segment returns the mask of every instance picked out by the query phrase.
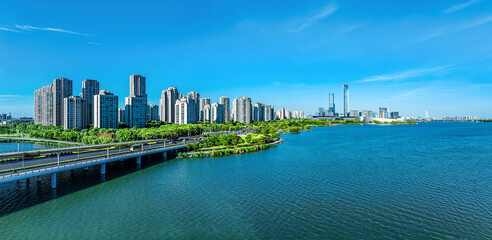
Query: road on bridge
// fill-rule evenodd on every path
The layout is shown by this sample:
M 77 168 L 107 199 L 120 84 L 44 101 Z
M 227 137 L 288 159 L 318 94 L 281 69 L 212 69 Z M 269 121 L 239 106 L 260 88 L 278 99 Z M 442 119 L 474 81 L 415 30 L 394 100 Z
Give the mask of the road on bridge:
M 124 153 L 129 153 L 131 147 L 123 147 L 121 148 L 113 148 L 95 149 L 88 151 L 84 150 L 79 153 L 78 154 L 75 150 L 73 154 L 65 155 L 61 155 L 59 159 L 60 162 L 71 160 L 84 159 L 94 157 L 102 157 L 113 154 Z M 0 175 L 7 174 L 11 174 L 14 170 L 14 169 L 37 166 L 45 164 L 58 164 L 58 156 L 53 156 L 49 157 L 37 158 L 28 160 L 11 162 L 4 163 L 0 164 L 0 171 L 11 170 L 13 171 L 1 173 Z M 168 147 L 179 144 L 184 143 L 181 141 L 177 142 L 157 142 L 153 144 L 137 144 L 133 146 L 139 146 L 132 152 L 137 153 L 138 151 L 142 151 L 142 145 L 144 150 L 161 147 Z

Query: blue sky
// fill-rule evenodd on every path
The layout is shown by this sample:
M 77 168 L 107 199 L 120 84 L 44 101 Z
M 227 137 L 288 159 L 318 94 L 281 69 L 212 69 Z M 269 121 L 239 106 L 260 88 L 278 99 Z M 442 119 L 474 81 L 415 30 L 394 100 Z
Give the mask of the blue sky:
M 11 112 L 16 116 L 33 116 L 33 91 L 51 83 L 54 78 L 65 77 L 74 80 L 74 94 L 80 93 L 82 79 L 95 79 L 101 81 L 101 88 L 113 92 L 120 97 L 121 106 L 129 92 L 129 75 L 137 73 L 146 76 L 150 103 L 157 104 L 162 90 L 175 85 L 180 92 L 198 91 L 202 97 L 208 97 L 215 101 L 221 96 L 237 97 L 248 96 L 253 100 L 293 110 L 304 110 L 307 114 L 316 112 L 318 106 L 328 106 L 328 92 L 334 92 L 338 112 L 342 111 L 342 83 L 350 84 L 350 109 L 376 109 L 380 106 L 387 106 L 405 116 L 424 116 L 426 110 L 435 117 L 473 115 L 492 118 L 492 1 L 481 0 L 335 1 L 254 0 L 236 1 L 57 1 L 1 0 L 0 8 L 0 112 Z

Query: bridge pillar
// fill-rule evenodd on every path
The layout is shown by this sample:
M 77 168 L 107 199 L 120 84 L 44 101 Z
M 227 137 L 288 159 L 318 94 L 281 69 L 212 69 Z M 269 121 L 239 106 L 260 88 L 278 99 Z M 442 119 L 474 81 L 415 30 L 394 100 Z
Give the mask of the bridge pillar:
M 37 176 L 37 181 L 40 182 L 42 181 L 42 177 L 41 176 Z
M 51 176 L 51 188 L 55 189 L 56 187 L 56 173 L 52 173 Z
M 101 166 L 101 175 L 105 175 L 106 173 L 106 163 L 102 163 Z
M 138 156 L 136 159 L 137 165 L 140 165 L 141 163 L 141 156 Z
M 163 154 L 163 160 L 167 160 L 167 151 L 164 151 Z

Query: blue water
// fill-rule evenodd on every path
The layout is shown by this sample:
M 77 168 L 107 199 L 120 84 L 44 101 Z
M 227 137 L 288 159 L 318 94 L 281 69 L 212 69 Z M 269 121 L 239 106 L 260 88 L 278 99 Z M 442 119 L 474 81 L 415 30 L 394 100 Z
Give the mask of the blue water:
M 38 144 L 22 143 L 0 143 L 0 153 L 5 152 L 17 152 L 18 150 L 22 151 L 22 150 L 26 151 L 33 150 L 39 150 L 43 149 L 52 148 L 52 147 L 42 144 Z
M 41 184 L 21 182 L 0 185 L 0 210 L 8 213 L 0 217 L 0 239 L 491 239 L 492 232 L 492 124 L 466 122 L 438 123 L 398 126 L 375 126 L 361 125 L 320 128 L 298 134 L 282 135 L 287 140 L 277 147 L 255 153 L 216 158 L 174 160 L 145 167 L 137 171 L 130 163 L 110 165 L 106 178 L 101 180 L 95 168 L 86 173 L 79 171 L 60 177 L 57 191 L 49 190 L 49 178 L 45 178 Z

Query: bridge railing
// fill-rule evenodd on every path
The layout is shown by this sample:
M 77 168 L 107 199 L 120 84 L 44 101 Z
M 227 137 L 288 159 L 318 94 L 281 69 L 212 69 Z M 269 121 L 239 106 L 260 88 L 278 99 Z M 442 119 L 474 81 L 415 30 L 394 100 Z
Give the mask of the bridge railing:
M 23 176 L 31 174 L 49 171 L 54 170 L 81 165 L 84 165 L 89 163 L 93 163 L 115 159 L 134 156 L 162 150 L 170 149 L 180 147 L 185 147 L 187 143 L 196 143 L 196 141 L 189 141 L 187 142 L 185 141 L 181 144 L 180 144 L 155 148 L 145 149 L 142 151 L 136 151 L 129 153 L 119 154 L 107 157 L 102 157 L 96 158 L 89 160 L 79 160 L 75 159 L 69 163 L 65 162 L 54 166 L 46 167 L 35 167 L 36 169 L 29 170 L 16 172 L 15 173 L 5 174 L 0 175 L 0 179 L 5 179 L 19 176 Z

